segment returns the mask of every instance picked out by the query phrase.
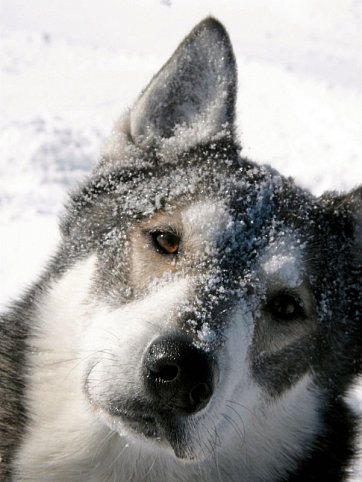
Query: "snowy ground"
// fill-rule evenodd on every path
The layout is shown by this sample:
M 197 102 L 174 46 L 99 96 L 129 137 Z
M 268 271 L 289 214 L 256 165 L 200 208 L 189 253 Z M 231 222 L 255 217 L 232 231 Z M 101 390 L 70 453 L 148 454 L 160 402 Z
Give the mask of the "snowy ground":
M 327 189 L 347 190 L 362 182 L 362 2 L 358 0 L 295 0 L 291 2 L 260 0 L 104 0 L 31 0 L 0 0 L 1 31 L 0 36 L 0 237 L 1 248 L 0 269 L 0 307 L 4 307 L 14 297 L 38 274 L 58 241 L 57 216 L 61 211 L 67 190 L 83 178 L 96 161 L 101 144 L 115 119 L 125 110 L 194 24 L 211 13 L 227 25 L 235 48 L 239 67 L 239 126 L 245 154 L 259 162 L 270 162 L 284 174 L 294 176 L 304 186 L 319 194 Z M 359 391 L 354 398 L 356 404 L 362 404 Z

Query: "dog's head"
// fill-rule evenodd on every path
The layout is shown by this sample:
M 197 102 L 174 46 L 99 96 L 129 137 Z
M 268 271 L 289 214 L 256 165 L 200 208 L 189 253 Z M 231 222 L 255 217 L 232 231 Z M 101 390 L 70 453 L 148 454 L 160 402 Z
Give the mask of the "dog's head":
M 83 372 L 84 393 L 99 416 L 115 430 L 133 440 L 143 440 L 146 448 L 156 444 L 174 457 L 201 460 L 218 451 L 225 451 L 229 460 L 245 451 L 245 460 L 268 456 L 292 459 L 309 447 L 319 429 L 319 410 L 325 393 L 341 393 L 360 364 L 358 349 L 361 339 L 358 305 L 360 284 L 361 190 L 343 197 L 327 196 L 317 199 L 268 167 L 260 167 L 241 157 L 234 126 L 236 86 L 235 60 L 227 34 L 219 23 L 209 18 L 196 27 L 142 93 L 134 108 L 119 122 L 91 179 L 74 198 L 62 228 L 68 253 L 95 254 L 96 264 L 82 348 L 88 353 Z

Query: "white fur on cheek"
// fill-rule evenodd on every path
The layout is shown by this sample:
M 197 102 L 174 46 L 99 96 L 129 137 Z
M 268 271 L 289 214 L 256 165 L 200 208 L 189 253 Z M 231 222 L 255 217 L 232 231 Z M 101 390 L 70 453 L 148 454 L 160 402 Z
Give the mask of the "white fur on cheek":
M 80 362 L 87 355 L 80 350 L 82 327 L 87 316 L 87 303 L 97 260 L 94 255 L 87 259 L 79 262 L 60 278 L 51 284 L 41 300 L 34 321 L 34 334 L 30 341 L 32 349 L 27 363 L 31 368 L 26 395 L 30 420 L 30 429 L 19 451 L 15 466 L 22 474 L 25 480 L 44 480 L 38 475 L 60 461 L 73 445 L 74 455 L 69 459 L 85 456 L 90 444 L 94 443 L 94 435 L 100 426 L 91 414 L 82 394 Z
M 172 309 L 185 300 L 187 289 L 187 281 L 185 279 L 168 283 L 149 295 L 145 299 L 133 302 L 113 311 L 105 306 L 97 310 L 97 314 L 91 318 L 82 347 L 83 351 L 93 354 L 90 360 L 86 361 L 84 370 L 87 371 L 89 363 L 93 364 L 87 384 L 92 401 L 101 402 L 106 397 L 112 397 L 132 395 L 137 389 L 141 389 L 140 370 L 144 351 L 151 341 L 169 328 L 174 328 L 169 320 Z
M 230 418 L 239 429 L 239 433 L 231 432 L 229 437 L 225 437 L 225 444 L 223 448 L 226 457 L 228 451 L 235 450 L 233 444 L 237 443 L 240 447 L 241 456 L 238 461 L 240 465 L 240 473 L 244 474 L 243 480 L 266 480 L 270 481 L 279 480 L 286 475 L 286 471 L 295 469 L 300 457 L 308 453 L 315 437 L 321 431 L 321 422 L 319 414 L 319 407 L 323 400 L 314 392 L 312 378 L 308 373 L 294 386 L 278 399 L 268 400 L 259 388 L 254 385 L 254 397 L 253 404 L 249 404 L 251 400 L 244 400 L 242 388 L 236 398 L 239 404 L 233 404 L 228 412 Z M 246 410 L 250 410 L 248 417 L 244 415 Z

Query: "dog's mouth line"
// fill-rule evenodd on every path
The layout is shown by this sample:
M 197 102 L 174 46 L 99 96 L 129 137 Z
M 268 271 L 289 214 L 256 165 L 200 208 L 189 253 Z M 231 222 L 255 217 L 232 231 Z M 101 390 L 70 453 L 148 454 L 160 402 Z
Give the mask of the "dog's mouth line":
M 118 411 L 112 411 L 111 414 L 112 416 L 120 418 L 126 421 L 143 423 L 157 425 L 156 418 L 150 415 L 145 415 L 145 414 L 128 411 L 116 410 Z
M 109 417 L 115 421 L 122 422 L 134 432 L 138 435 L 155 440 L 161 441 L 167 439 L 163 433 L 161 424 L 157 417 L 149 414 L 146 414 L 138 410 L 133 410 L 118 408 L 111 408 L 106 411 Z

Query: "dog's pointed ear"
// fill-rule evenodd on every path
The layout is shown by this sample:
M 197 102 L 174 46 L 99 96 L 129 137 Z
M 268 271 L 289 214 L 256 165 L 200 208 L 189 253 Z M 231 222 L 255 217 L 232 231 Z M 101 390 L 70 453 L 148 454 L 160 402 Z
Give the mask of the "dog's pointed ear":
M 162 69 L 158 72 L 143 92 L 129 115 L 128 124 L 129 135 L 135 144 L 159 144 L 161 140 L 172 138 L 182 130 L 197 129 L 196 139 L 200 142 L 200 136 L 209 139 L 223 131 L 232 134 L 234 122 L 237 81 L 235 60 L 228 34 L 222 25 L 216 20 L 212 18 L 207 18 L 195 27 L 185 39 Z
M 332 206 L 334 211 L 338 214 L 342 214 L 345 219 L 349 220 L 348 224 L 354 240 L 355 252 L 359 260 L 362 261 L 362 186 L 357 188 L 346 194 L 340 195 L 332 198 Z

